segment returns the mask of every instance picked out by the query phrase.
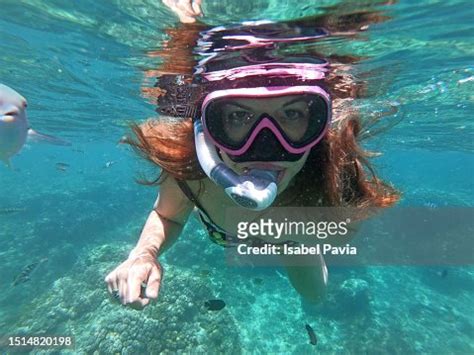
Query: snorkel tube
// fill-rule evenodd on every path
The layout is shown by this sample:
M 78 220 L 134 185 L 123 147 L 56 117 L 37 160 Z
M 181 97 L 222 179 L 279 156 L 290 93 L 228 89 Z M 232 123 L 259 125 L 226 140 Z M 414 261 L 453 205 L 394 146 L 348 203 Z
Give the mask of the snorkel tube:
M 195 143 L 198 159 L 203 170 L 210 179 L 217 184 L 223 187 L 227 195 L 235 202 L 242 207 L 254 210 L 262 210 L 270 206 L 277 196 L 277 172 L 273 171 L 257 169 L 252 169 L 246 174 L 240 175 L 227 166 L 218 155 L 217 149 L 207 137 L 204 132 L 202 123 L 200 119 L 196 119 L 194 123 L 194 129 Z

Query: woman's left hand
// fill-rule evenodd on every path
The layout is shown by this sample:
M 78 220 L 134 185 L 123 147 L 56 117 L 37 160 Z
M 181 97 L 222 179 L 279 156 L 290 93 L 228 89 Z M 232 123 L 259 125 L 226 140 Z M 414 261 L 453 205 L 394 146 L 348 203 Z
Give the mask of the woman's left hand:
M 193 23 L 197 20 L 195 18 L 198 16 L 203 16 L 201 8 L 201 0 L 162 0 L 164 4 L 168 7 L 179 16 L 180 21 L 183 23 Z

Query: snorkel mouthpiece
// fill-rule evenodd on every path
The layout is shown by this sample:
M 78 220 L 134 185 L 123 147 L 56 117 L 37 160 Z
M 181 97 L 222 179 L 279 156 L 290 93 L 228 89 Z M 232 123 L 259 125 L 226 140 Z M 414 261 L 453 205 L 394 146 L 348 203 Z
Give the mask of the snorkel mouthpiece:
M 222 163 L 216 166 L 211 173 L 211 179 L 224 188 L 225 192 L 238 204 L 243 207 L 255 210 L 261 210 L 267 208 L 275 199 L 277 191 L 276 181 L 277 173 L 272 171 L 254 169 L 250 170 L 247 174 L 239 175 Z
M 278 174 L 276 171 L 263 170 L 259 169 L 250 169 L 248 173 L 240 175 L 224 164 L 220 157 L 218 156 L 216 148 L 205 135 L 201 120 L 195 120 L 194 125 L 195 143 L 197 155 L 201 166 L 208 177 L 217 184 L 223 187 L 228 196 L 235 202 L 242 207 L 254 210 L 262 210 L 270 206 L 277 196 L 277 187 L 276 183 Z

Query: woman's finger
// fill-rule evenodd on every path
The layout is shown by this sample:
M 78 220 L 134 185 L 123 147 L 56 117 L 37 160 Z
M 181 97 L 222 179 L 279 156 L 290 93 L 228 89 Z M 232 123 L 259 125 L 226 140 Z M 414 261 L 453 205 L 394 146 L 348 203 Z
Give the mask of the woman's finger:
M 163 3 L 167 6 L 174 12 L 178 14 L 182 14 L 186 16 L 192 16 L 193 14 L 193 10 L 191 2 L 191 0 L 163 0 Z
M 107 282 L 107 285 L 108 291 L 111 295 L 112 294 L 113 290 L 111 282 Z
M 179 16 L 179 18 L 182 23 L 191 23 L 195 22 L 195 16 L 193 8 L 190 0 L 163 0 L 163 3 Z
M 126 301 L 127 293 L 127 282 L 125 278 L 123 278 L 119 280 L 119 291 L 120 299 L 122 304 L 125 305 L 127 300 Z
M 180 11 L 176 11 L 176 15 L 177 14 L 179 18 L 181 23 L 193 23 L 196 21 L 194 17 L 194 16 L 187 15 L 186 13 Z
M 107 282 L 107 289 L 109 292 L 109 293 L 113 295 L 114 291 L 118 291 L 117 277 L 115 272 L 111 272 L 110 275 L 109 273 L 105 279 L 106 284 Z
M 140 298 L 141 286 L 142 283 L 145 275 L 138 274 L 135 272 L 129 272 L 127 285 L 128 283 L 128 292 L 126 300 L 127 303 L 132 303 L 139 299 Z
M 113 290 L 112 283 L 112 279 L 111 274 L 110 274 L 106 276 L 104 280 L 106 282 L 108 290 L 108 291 L 111 295 Z
M 149 298 L 143 298 L 139 299 L 139 301 L 142 307 L 144 307 L 149 304 L 150 300 Z
M 110 282 L 111 280 L 112 292 L 116 292 L 117 291 L 118 293 L 118 279 L 115 273 L 114 273 L 113 277 L 112 275 Z
M 117 283 L 117 279 L 116 274 L 115 272 L 111 272 L 105 279 L 105 281 L 107 284 L 108 291 L 115 301 L 117 301 L 119 297 L 119 293 Z
M 201 0 L 194 0 L 192 4 L 192 7 L 194 11 L 195 15 L 199 16 L 203 16 L 202 10 L 201 7 Z
M 156 299 L 158 296 L 160 286 L 161 282 L 161 273 L 162 275 L 161 269 L 160 271 L 158 267 L 153 267 L 150 272 L 147 283 L 146 290 L 146 297 L 152 299 Z
M 192 0 L 178 0 L 176 7 L 180 10 L 186 15 L 189 16 L 195 16 L 192 4 Z
M 137 310 L 140 310 L 147 306 L 149 304 L 150 300 L 146 298 L 140 298 L 134 302 L 130 304 L 130 307 Z

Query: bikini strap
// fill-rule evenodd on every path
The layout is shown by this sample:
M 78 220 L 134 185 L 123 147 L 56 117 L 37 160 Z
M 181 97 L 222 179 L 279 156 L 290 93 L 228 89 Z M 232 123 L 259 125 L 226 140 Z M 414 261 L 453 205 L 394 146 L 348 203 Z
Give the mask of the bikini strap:
M 182 180 L 177 180 L 178 185 L 190 201 L 192 201 L 199 210 L 199 217 L 201 221 L 205 226 L 208 232 L 210 239 L 215 243 L 221 246 L 229 247 L 230 246 L 235 246 L 234 244 L 230 244 L 234 238 L 216 224 L 215 224 L 201 204 L 199 202 L 187 183 Z
M 203 213 L 204 213 L 207 218 L 212 221 L 206 211 L 193 193 L 186 181 L 182 180 L 176 180 L 178 185 L 182 191 L 189 200 L 194 203 L 197 208 Z

